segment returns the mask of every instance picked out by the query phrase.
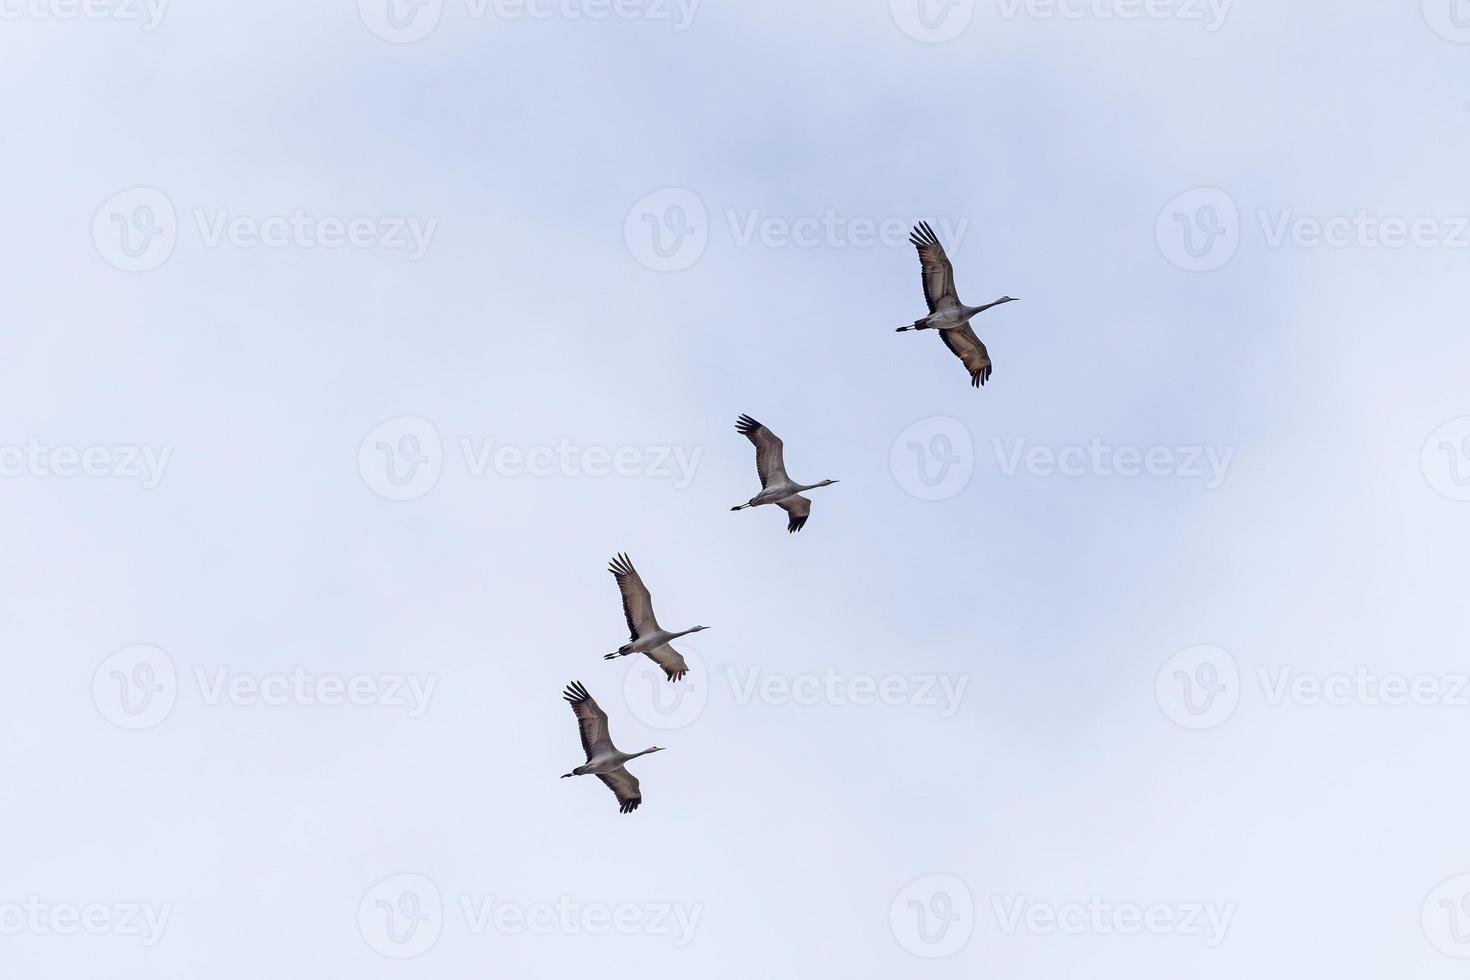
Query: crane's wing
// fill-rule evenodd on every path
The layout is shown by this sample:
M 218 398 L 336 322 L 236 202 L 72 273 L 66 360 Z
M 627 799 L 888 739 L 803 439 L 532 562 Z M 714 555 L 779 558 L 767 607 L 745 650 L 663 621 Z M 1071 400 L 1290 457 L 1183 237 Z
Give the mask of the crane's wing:
M 619 554 L 612 562 L 609 569 L 616 579 L 621 595 L 625 616 L 630 632 L 630 639 L 635 641 L 644 636 L 660 630 L 652 608 L 650 594 L 626 554 Z
M 790 482 L 784 468 L 783 449 L 783 442 L 766 427 L 749 416 L 742 414 L 737 421 L 736 430 L 746 436 L 756 448 L 756 459 L 758 472 L 763 489 L 769 487 L 773 481 L 778 484 Z
M 636 809 L 642 801 L 638 780 L 623 767 L 620 766 L 610 772 L 597 774 L 599 779 L 613 791 L 619 803 L 620 812 L 629 813 Z
M 801 530 L 807 522 L 811 507 L 811 502 L 807 497 L 797 494 L 777 502 L 778 506 L 789 514 L 788 533 L 794 533 Z
M 688 666 L 682 655 L 667 643 L 646 654 L 666 673 L 669 682 L 676 682 L 682 679 L 688 671 Z
M 971 375 L 972 386 L 977 387 L 983 386 L 992 374 L 992 362 L 985 346 L 978 338 L 969 323 L 955 329 L 938 331 L 947 346 L 962 362 Z
M 573 682 L 567 686 L 563 696 L 570 704 L 578 720 L 580 734 L 582 745 L 589 761 L 598 754 L 614 750 L 608 732 L 607 717 L 580 682 Z
M 958 302 L 954 280 L 952 265 L 942 245 L 927 222 L 921 222 L 911 231 L 910 241 L 917 249 L 921 263 L 924 293 L 930 312 L 934 313 L 945 296 Z

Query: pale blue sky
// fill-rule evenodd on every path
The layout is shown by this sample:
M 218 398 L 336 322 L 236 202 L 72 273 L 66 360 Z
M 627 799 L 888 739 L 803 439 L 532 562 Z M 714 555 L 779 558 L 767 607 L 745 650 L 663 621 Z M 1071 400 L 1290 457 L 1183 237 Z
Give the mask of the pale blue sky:
M 944 44 L 911 37 L 887 2 L 700 2 L 686 31 L 659 17 L 510 19 L 444 0 L 438 27 L 412 44 L 379 39 L 354 3 L 169 4 L 150 31 L 118 0 L 79 20 L 46 19 L 61 0 L 25 0 L 0 21 L 6 350 L 0 361 L 0 447 L 107 447 L 107 476 L 63 476 L 30 461 L 0 477 L 11 548 L 0 581 L 9 682 L 0 689 L 1 830 L 10 847 L 0 877 L 0 933 L 10 903 L 146 903 L 171 909 L 162 938 L 0 934 L 3 973 L 38 978 L 570 976 L 577 968 L 659 977 L 1460 976 L 1439 884 L 1470 870 L 1461 772 L 1470 705 L 1271 703 L 1281 676 L 1431 676 L 1446 700 L 1467 666 L 1463 618 L 1470 503 L 1457 501 L 1465 385 L 1470 54 L 1449 5 L 1235 1 L 1216 31 L 1187 15 L 1205 3 L 1159 1 L 1160 18 L 1108 19 L 1117 3 L 975 3 L 970 24 Z M 741 244 L 739 228 L 833 214 L 849 219 L 964 223 L 949 245 L 964 299 L 1022 298 L 978 320 L 996 371 L 979 391 L 935 336 L 893 333 L 924 310 L 911 246 Z M 668 627 L 702 624 L 683 726 L 660 731 L 633 663 L 600 660 L 625 634 L 607 559 L 632 554 Z M 496 903 L 698 908 L 690 936 L 474 933 L 461 907 Z M 318 676 L 433 679 L 426 708 L 208 702 L 217 678 L 289 676 L 297 667 Z M 1222 939 L 1005 928 L 1015 902 L 1057 910 L 1090 900 L 1230 911 Z M 471 473 L 459 440 L 475 446 L 637 448 L 641 467 L 668 446 L 697 461 L 691 478 Z M 1231 453 L 1218 488 L 1189 475 L 1064 477 L 1003 465 L 1021 447 L 1057 452 L 1091 445 Z M 561 687 L 577 678 L 601 701 L 621 748 L 669 747 L 636 763 L 645 805 L 627 817 L 595 780 L 557 780 L 582 757 Z M 250 228 L 298 210 L 392 235 L 399 218 L 430 231 L 421 259 L 393 247 L 211 247 L 206 230 L 225 213 Z M 743 411 L 782 434 L 798 479 L 838 478 L 795 538 L 773 511 L 727 512 L 756 491 L 751 449 L 732 427 Z M 706 213 L 707 248 L 687 269 L 650 271 L 624 236 L 634 204 L 669 187 L 692 191 Z M 400 872 L 427 876 L 444 902 L 437 941 L 411 961 L 380 955 L 371 932 L 375 884 Z M 442 441 L 438 485 L 412 501 L 386 500 L 363 440 L 387 419 L 426 418 Z M 1234 715 L 1189 732 L 1155 681 L 1172 656 L 1209 643 L 1234 658 Z M 749 683 L 803 683 L 832 669 L 844 677 L 965 686 L 956 708 L 743 698 Z M 164 650 L 178 677 L 168 717 L 138 732 L 111 723 L 108 656 L 143 643 Z M 937 960 L 903 931 L 910 882 L 936 872 L 962 880 L 976 908 L 959 951 Z M 958 419 L 974 475 L 936 502 L 916 498 L 896 438 Z M 1216 269 L 1188 272 L 1171 229 L 1176 200 L 1232 204 L 1237 250 Z M 1299 230 L 1360 213 L 1426 224 L 1433 246 L 1271 244 L 1282 220 Z M 136 272 L 107 232 L 163 194 L 173 252 Z M 168 454 L 155 488 L 128 474 L 130 448 Z

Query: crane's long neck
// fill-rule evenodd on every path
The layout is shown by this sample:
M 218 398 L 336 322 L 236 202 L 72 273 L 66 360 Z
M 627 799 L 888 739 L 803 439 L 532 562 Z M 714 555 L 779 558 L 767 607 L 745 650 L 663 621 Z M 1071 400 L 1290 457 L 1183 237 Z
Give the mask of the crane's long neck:
M 670 639 L 676 639 L 683 636 L 689 635 L 698 631 L 692 628 L 687 630 L 670 634 Z
M 989 309 L 1003 304 L 1006 300 L 998 300 L 993 302 L 974 308 L 975 315 L 981 313 Z
M 629 754 L 627 758 L 629 760 L 649 754 L 658 750 L 655 748 L 649 748 L 644 750 Z

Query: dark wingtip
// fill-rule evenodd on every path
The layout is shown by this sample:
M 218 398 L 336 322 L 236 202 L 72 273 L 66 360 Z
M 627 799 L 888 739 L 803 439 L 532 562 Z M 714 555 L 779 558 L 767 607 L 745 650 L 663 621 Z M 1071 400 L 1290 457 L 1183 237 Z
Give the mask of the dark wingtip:
M 915 225 L 910 237 L 910 242 L 917 247 L 937 245 L 938 239 L 929 223 L 922 220 Z

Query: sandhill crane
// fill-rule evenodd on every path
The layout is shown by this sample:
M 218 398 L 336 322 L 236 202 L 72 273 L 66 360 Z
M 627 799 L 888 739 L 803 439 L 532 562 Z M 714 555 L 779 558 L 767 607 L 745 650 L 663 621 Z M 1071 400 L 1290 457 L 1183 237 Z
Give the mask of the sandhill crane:
M 992 374 L 992 363 L 984 344 L 978 339 L 969 322 L 973 317 L 993 307 L 1016 301 L 1014 297 L 1004 296 L 991 303 L 976 307 L 965 306 L 957 297 L 952 266 L 942 245 L 927 222 L 920 222 L 912 231 L 910 241 L 917 249 L 921 262 L 924 293 L 930 314 L 914 321 L 912 325 L 897 328 L 898 332 L 913 330 L 938 329 L 946 345 L 962 362 L 969 373 L 974 387 L 983 386 Z
M 621 813 L 628 813 L 636 809 L 642 801 L 638 780 L 623 767 L 625 763 L 635 758 L 664 750 L 660 747 L 651 747 L 640 752 L 624 753 L 617 749 L 610 739 L 606 714 L 591 697 L 581 682 L 572 682 L 562 693 L 577 717 L 581 742 L 588 760 L 560 778 L 590 774 L 597 775 L 616 795 Z
M 619 554 L 610 565 L 609 570 L 617 580 L 631 641 L 614 652 L 603 656 L 607 660 L 642 652 L 662 668 L 671 683 L 683 678 L 688 670 L 686 660 L 668 643 L 673 639 L 707 629 L 704 625 L 679 632 L 669 632 L 659 626 L 653 611 L 649 592 L 626 554 Z
M 757 469 L 763 490 L 743 505 L 732 507 L 732 512 L 774 503 L 789 514 L 788 533 L 800 531 L 807 521 L 810 513 L 811 501 L 800 494 L 804 491 L 829 486 L 839 481 L 830 479 L 809 485 L 795 484 L 785 472 L 783 456 L 783 442 L 766 427 L 749 416 L 742 414 L 737 421 L 736 429 L 755 445 Z

